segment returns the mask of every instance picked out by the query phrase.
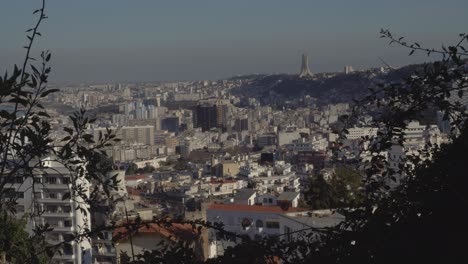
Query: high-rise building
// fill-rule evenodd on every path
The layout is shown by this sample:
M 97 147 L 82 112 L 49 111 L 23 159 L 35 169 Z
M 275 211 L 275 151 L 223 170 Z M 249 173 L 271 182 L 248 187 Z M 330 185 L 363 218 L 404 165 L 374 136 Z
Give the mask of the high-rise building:
M 224 131 L 226 131 L 228 118 L 229 104 L 226 100 L 203 100 L 194 108 L 193 113 L 193 119 L 194 127 L 201 127 L 203 131 L 207 131 L 213 128 L 220 128 Z
M 244 131 L 248 131 L 249 129 L 249 119 L 246 117 L 242 118 L 238 118 L 235 120 L 234 127 L 234 131 L 239 132 Z
M 207 104 L 198 104 L 193 111 L 193 119 L 194 127 L 201 127 L 202 131 L 206 131 L 214 127 L 217 127 L 217 120 L 216 107 L 215 105 Z
M 352 73 L 354 70 L 352 66 L 345 66 L 344 69 L 344 73 L 347 74 Z
M 300 78 L 304 78 L 311 77 L 313 76 L 309 68 L 308 63 L 308 55 L 309 54 L 305 53 L 301 55 L 303 56 L 302 57 L 301 70 L 299 76 Z
M 221 102 L 217 102 L 216 105 L 216 110 L 217 126 L 218 128 L 222 128 L 224 132 L 225 131 L 227 127 L 228 115 L 228 104 L 223 103 Z
M 176 116 L 172 117 L 168 117 L 161 119 L 161 128 L 162 130 L 166 130 L 170 132 L 179 133 L 180 122 L 180 118 Z

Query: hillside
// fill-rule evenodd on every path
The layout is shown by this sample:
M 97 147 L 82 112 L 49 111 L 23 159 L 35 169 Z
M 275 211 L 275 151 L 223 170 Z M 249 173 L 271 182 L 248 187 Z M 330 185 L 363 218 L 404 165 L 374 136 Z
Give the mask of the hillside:
M 376 70 L 364 72 L 357 72 L 349 74 L 335 73 L 337 74 L 320 74 L 314 79 L 301 79 L 294 75 L 270 75 L 254 77 L 252 83 L 233 90 L 232 93 L 242 97 L 255 98 L 263 104 L 280 104 L 284 101 L 298 99 L 307 95 L 316 98 L 318 102 L 325 104 L 329 103 L 350 102 L 354 99 L 358 99 L 368 92 L 368 88 L 380 83 L 400 82 L 411 75 L 414 71 L 423 65 L 410 65 L 384 73 Z

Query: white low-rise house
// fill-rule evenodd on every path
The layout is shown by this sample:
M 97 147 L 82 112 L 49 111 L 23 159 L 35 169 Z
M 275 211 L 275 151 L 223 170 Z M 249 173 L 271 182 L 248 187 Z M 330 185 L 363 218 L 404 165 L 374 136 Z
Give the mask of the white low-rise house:
M 167 161 L 167 157 L 155 157 L 152 159 L 143 160 L 137 161 L 133 161 L 133 163 L 137 165 L 137 168 L 144 168 L 148 166 L 151 166 L 155 168 L 159 168 L 161 162 L 165 162 Z
M 270 173 L 265 176 L 260 176 L 252 179 L 256 184 L 256 189 L 261 193 L 266 193 L 274 191 L 275 192 L 280 193 L 286 190 L 300 190 L 300 181 L 299 177 L 297 177 L 295 173 L 292 172 L 286 175 L 275 175 Z
M 287 206 L 298 207 L 299 200 L 300 196 L 300 193 L 298 192 L 282 192 L 277 198 L 277 204 L 283 206 Z
M 265 193 L 260 195 L 257 197 L 257 204 L 261 204 L 263 206 L 276 206 L 277 204 L 277 197 L 269 193 Z
M 312 227 L 328 227 L 336 225 L 345 219 L 344 217 L 336 213 L 326 210 L 308 212 L 302 209 L 291 207 L 288 208 L 276 206 L 264 206 L 254 205 L 254 206 L 235 204 L 210 204 L 206 211 L 206 220 L 215 223 L 223 223 L 224 230 L 235 233 L 239 235 L 247 235 L 253 239 L 274 235 L 281 235 L 280 238 L 289 241 L 300 235 L 311 231 Z M 237 238 L 233 237 L 227 239 L 218 235 L 214 229 L 208 232 L 208 258 L 214 258 L 224 254 L 225 249 L 230 246 L 234 246 L 239 242 Z
M 239 169 L 239 175 L 244 177 L 251 178 L 257 177 L 266 170 L 265 169 L 265 168 L 259 165 L 258 163 L 254 162 L 247 162 L 245 166 L 241 166 Z
M 282 131 L 278 132 L 278 146 L 282 146 L 290 143 L 301 138 L 300 131 L 296 129 L 298 128 L 293 127 L 289 127 L 284 131 Z
M 234 180 L 220 179 L 222 180 L 211 179 L 211 180 L 201 183 L 200 184 L 199 189 L 199 193 L 202 194 L 204 193 L 211 196 L 220 196 L 231 195 L 233 194 L 238 190 L 245 188 L 247 185 L 246 181 L 242 180 Z
M 312 147 L 314 151 L 326 151 L 328 147 L 329 143 L 329 139 L 326 137 L 316 135 L 318 136 L 313 136 L 311 140 Z
M 275 174 L 282 175 L 290 174 L 292 172 L 292 168 L 291 164 L 287 163 L 286 163 L 283 161 L 279 161 L 275 162 L 274 170 Z
M 288 151 L 296 152 L 301 151 L 310 151 L 314 150 L 311 142 L 307 142 L 304 140 L 301 140 L 297 141 L 293 141 L 292 143 L 284 145 Z
M 311 136 L 313 137 L 309 140 L 305 139 L 307 138 L 302 138 L 295 140 L 291 141 L 293 142 L 285 145 L 286 149 L 293 152 L 306 151 L 323 151 L 327 150 L 327 149 L 329 142 L 327 138 L 320 136 Z
M 310 232 L 311 228 L 323 228 L 336 226 L 340 223 L 345 220 L 344 216 L 331 210 L 314 210 L 316 211 L 298 212 L 293 212 L 279 215 L 280 223 L 280 230 L 282 230 L 282 234 L 286 234 L 281 238 L 288 242 Z
M 234 202 L 235 204 L 250 205 L 254 205 L 258 194 L 257 193 L 254 189 L 242 189 L 238 191 L 237 192 L 234 198 Z

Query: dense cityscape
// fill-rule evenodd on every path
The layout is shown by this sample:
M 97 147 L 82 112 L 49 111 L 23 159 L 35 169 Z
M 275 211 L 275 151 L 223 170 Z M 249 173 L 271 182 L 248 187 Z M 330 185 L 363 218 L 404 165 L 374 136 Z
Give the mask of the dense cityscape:
M 223 223 L 226 230 L 239 234 L 246 234 L 252 238 L 288 233 L 313 227 L 319 228 L 336 225 L 345 218 L 332 208 L 321 208 L 317 211 L 307 203 L 304 193 L 309 190 L 311 178 L 320 175 L 328 182 L 335 176 L 337 171 L 359 160 L 371 159 L 371 155 L 361 143 L 365 137 L 376 137 L 379 128 L 371 127 L 372 116 L 364 116 L 350 128 L 344 144 L 348 147 L 338 162 L 333 157 L 332 147 L 340 139 L 340 117 L 350 114 L 350 98 L 337 104 L 308 95 L 300 95 L 290 100 L 279 102 L 276 95 L 271 94 L 276 106 L 260 103 L 269 99 L 241 96 L 238 89 L 256 89 L 258 79 L 275 77 L 279 83 L 284 77 L 301 83 L 316 82 L 337 78 L 343 79 L 335 89 L 347 88 L 346 77 L 363 75 L 382 80 L 392 70 L 385 67 L 354 72 L 348 65 L 343 72 L 313 75 L 308 67 L 308 56 L 303 54 L 301 70 L 297 76 L 241 76 L 225 80 L 163 83 L 81 85 L 61 87 L 59 92 L 47 97 L 47 104 L 51 113 L 51 123 L 59 140 L 67 134 L 62 128 L 70 125 L 69 115 L 71 111 L 84 108 L 98 120 L 87 129 L 96 139 L 110 128 L 122 141 L 105 149 L 115 168 L 110 174 L 118 174 L 118 189 L 111 195 L 122 199 L 114 205 L 111 217 L 99 221 L 133 221 L 137 217 L 144 221 L 151 221 L 153 217 L 166 216 Z M 155 249 L 160 240 L 188 240 L 197 245 L 198 255 L 209 258 L 220 256 L 228 246 L 232 246 L 237 242 L 216 237 L 216 232 L 194 233 L 189 226 L 180 224 L 169 227 L 143 226 L 133 237 L 130 245 L 129 235 L 121 235 L 118 230 L 109 233 L 104 238 L 85 243 L 77 243 L 72 247 L 64 249 L 63 254 L 56 257 L 65 263 L 84 260 L 92 254 L 93 263 L 116 263 L 119 253 L 140 254 L 145 249 Z M 16 190 L 24 200 L 20 200 L 17 212 L 24 212 L 31 202 L 27 197 L 37 197 L 44 214 L 40 220 L 55 228 L 48 239 L 60 241 L 69 233 L 81 228 L 84 217 L 78 211 L 72 210 L 73 200 L 66 198 L 68 175 L 51 174 L 41 178 L 45 188 L 32 193 L 25 183 Z M 448 124 L 437 114 L 434 123 L 411 122 L 406 126 L 406 144 L 390 149 L 386 155 L 391 168 L 396 168 L 407 154 L 424 148 L 428 142 L 436 146 L 448 142 Z M 62 170 L 60 166 L 50 162 L 51 168 Z M 293 239 L 290 235 L 281 239 Z

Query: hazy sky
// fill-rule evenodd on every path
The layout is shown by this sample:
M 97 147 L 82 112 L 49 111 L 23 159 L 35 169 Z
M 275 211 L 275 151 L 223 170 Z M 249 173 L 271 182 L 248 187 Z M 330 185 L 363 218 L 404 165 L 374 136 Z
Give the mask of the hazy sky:
M 259 73 L 294 73 L 299 71 L 301 52 L 309 52 L 311 71 L 316 72 L 342 70 L 344 65 L 351 65 L 357 68 L 380 66 L 379 56 L 395 66 L 427 60 L 423 55 L 408 57 L 408 51 L 394 46 L 379 38 L 380 28 L 388 28 L 393 32 L 432 47 L 453 43 L 459 33 L 468 32 L 468 0 L 328 0 L 324 1 L 312 0 L 184 0 L 48 0 L 46 13 L 49 17 L 41 29 L 43 37 L 39 39 L 34 51 L 36 55 L 43 49 L 49 49 L 53 54 L 51 80 L 65 82 L 143 81 L 216 79 L 240 74 Z M 15 63 L 20 63 L 26 38 L 23 33 L 35 22 L 31 12 L 40 5 L 40 0 L 1 0 L 0 6 L 0 73 L 10 68 Z

